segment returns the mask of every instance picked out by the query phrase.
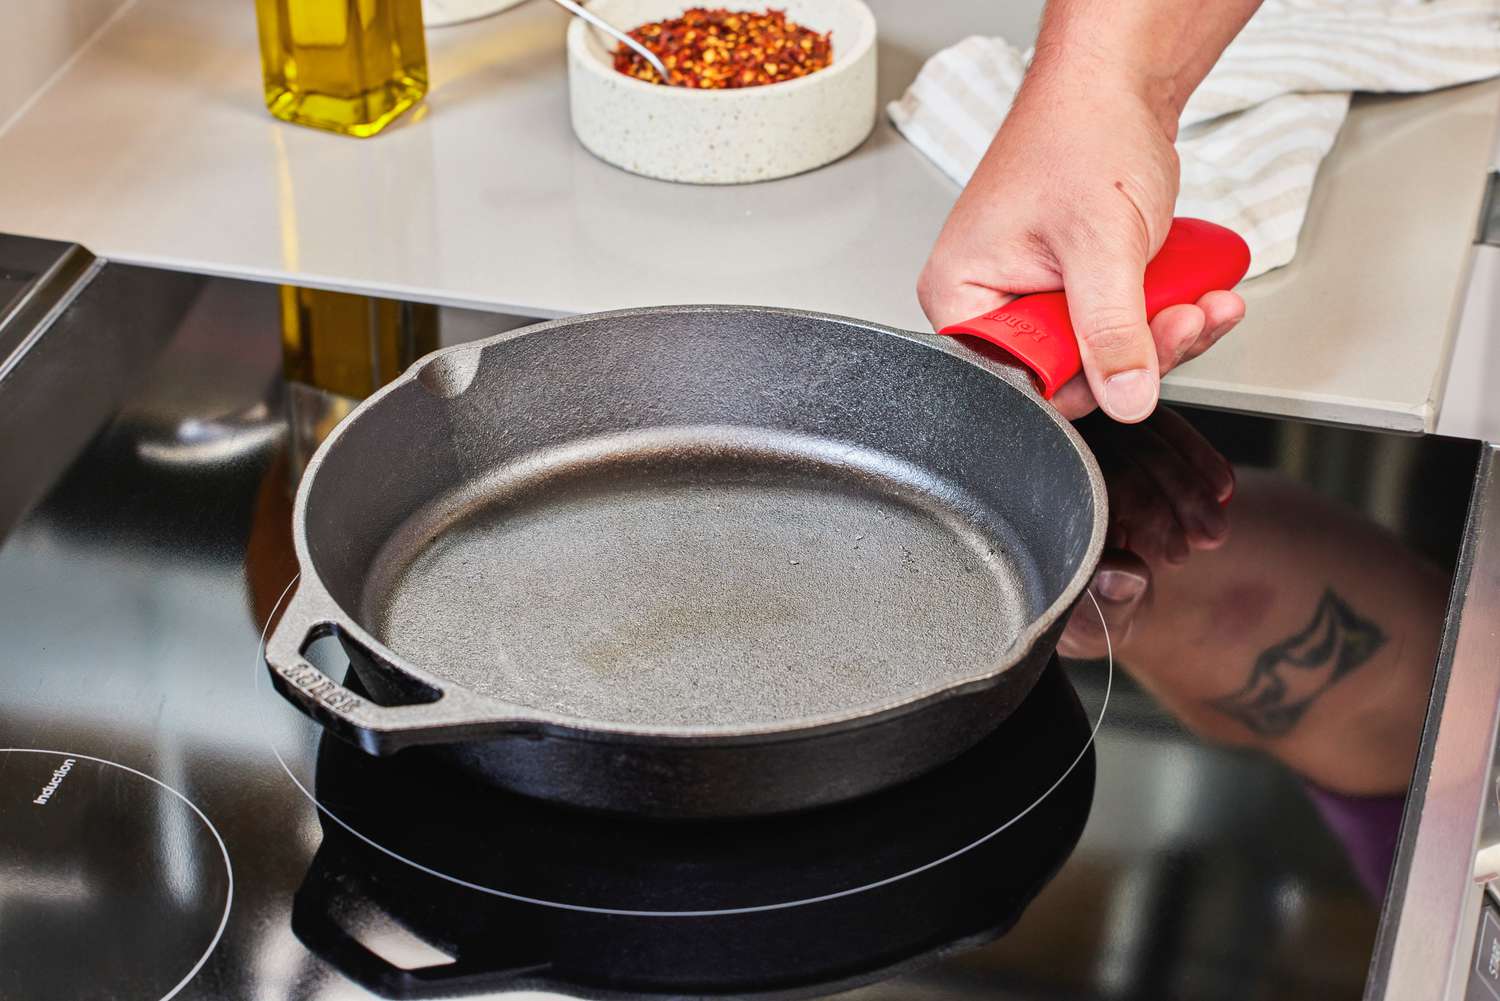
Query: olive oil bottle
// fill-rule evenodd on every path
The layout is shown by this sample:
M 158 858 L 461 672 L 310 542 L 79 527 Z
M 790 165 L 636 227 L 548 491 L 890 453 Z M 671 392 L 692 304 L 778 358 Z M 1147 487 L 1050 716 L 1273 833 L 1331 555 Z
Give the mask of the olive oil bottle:
M 428 79 L 420 0 L 256 0 L 267 108 L 276 118 L 358 137 L 374 136 L 425 95 Z

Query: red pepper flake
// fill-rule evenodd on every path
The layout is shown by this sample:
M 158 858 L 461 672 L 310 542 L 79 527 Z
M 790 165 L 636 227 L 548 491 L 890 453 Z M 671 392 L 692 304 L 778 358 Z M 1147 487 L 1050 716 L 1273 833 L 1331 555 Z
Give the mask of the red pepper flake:
M 827 67 L 833 60 L 830 33 L 818 33 L 787 20 L 784 11 L 769 9 L 761 13 L 713 8 L 691 8 L 678 18 L 644 24 L 632 30 L 629 35 L 659 57 L 667 67 L 674 85 L 705 89 L 737 88 L 770 84 L 802 77 Z M 619 46 L 614 55 L 615 70 L 650 83 L 663 82 L 652 66 L 627 46 Z

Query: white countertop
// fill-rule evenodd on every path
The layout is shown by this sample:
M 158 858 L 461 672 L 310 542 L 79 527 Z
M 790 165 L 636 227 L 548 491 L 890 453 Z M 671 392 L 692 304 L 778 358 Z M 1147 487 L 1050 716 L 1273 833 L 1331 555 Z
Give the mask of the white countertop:
M 913 280 L 957 190 L 881 120 L 867 144 L 830 167 L 781 181 L 738 187 L 690 187 L 637 178 L 597 161 L 574 141 L 568 124 L 562 13 L 537 1 L 485 21 L 429 32 L 433 89 L 425 107 L 381 137 L 362 142 L 276 122 L 262 108 L 253 4 L 223 0 L 137 0 L 0 137 L 0 231 L 74 240 L 111 259 L 545 316 L 626 306 L 689 302 L 765 303 L 810 308 L 921 329 Z M 1168 400 L 1414 431 L 1434 429 L 1500 104 L 1500 84 L 1488 83 L 1412 98 L 1361 98 L 1319 179 L 1300 254 L 1294 264 L 1245 286 L 1251 316 L 1230 339 L 1168 379 Z M 1040 3 L 982 4 L 878 0 L 882 101 L 900 93 L 927 54 L 972 32 L 1030 37 Z

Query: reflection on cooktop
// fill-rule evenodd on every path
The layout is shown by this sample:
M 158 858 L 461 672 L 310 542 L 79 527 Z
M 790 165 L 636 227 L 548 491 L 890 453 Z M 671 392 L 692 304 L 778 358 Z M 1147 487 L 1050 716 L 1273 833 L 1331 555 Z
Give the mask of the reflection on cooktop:
M 963 946 L 1003 935 L 1071 852 L 1090 812 L 1094 777 L 1089 721 L 1061 669 L 1053 665 L 1015 717 L 972 752 L 920 780 L 852 804 L 789 817 L 729 822 L 661 823 L 576 812 L 480 787 L 414 751 L 376 760 L 334 738 L 323 738 L 316 763 L 323 841 L 297 895 L 292 926 L 300 939 L 350 978 L 388 997 L 419 997 L 543 986 L 646 994 L 812 994 L 866 982 Z M 393 923 L 442 954 L 441 961 L 407 970 L 369 944 Z M 571 902 L 572 907 L 527 903 L 521 898 Z M 680 914 L 740 907 L 705 917 Z

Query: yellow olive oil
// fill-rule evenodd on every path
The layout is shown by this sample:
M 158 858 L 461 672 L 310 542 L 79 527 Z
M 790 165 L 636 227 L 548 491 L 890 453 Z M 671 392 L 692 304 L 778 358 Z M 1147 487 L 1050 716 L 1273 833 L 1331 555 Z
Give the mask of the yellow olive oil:
M 428 79 L 420 0 L 256 0 L 267 109 L 276 117 L 291 122 L 359 137 L 373 136 L 425 95 Z

